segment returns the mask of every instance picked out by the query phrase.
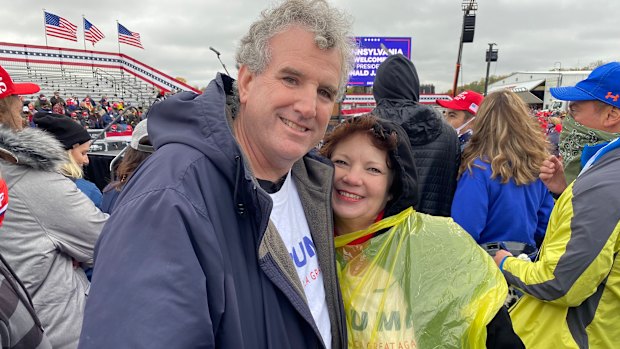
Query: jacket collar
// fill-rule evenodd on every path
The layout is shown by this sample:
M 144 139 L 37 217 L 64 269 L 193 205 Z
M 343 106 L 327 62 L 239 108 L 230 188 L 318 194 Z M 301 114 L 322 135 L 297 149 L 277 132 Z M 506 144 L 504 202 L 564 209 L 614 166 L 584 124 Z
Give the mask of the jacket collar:
M 17 165 L 48 172 L 56 172 L 64 163 L 68 161 L 68 155 L 61 143 L 51 135 L 44 131 L 32 128 L 28 128 L 18 131 L 14 131 L 4 126 L 0 126 L 0 151 L 9 162 L 17 163 Z

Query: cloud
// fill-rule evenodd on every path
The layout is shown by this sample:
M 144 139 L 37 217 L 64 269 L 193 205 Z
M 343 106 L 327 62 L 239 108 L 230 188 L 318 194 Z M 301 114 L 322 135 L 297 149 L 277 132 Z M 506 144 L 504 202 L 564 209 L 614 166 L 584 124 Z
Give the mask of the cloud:
M 81 26 L 82 14 L 105 33 L 106 38 L 95 46 L 97 50 L 118 52 L 116 20 L 141 35 L 145 50 L 122 45 L 121 51 L 172 76 L 185 77 L 190 85 L 205 86 L 217 71 L 224 71 L 215 55 L 207 47 L 212 46 L 221 52 L 221 58 L 234 76 L 234 54 L 239 39 L 266 6 L 268 2 L 256 1 L 232 1 L 210 0 L 172 1 L 150 0 L 137 2 L 112 0 L 101 3 L 70 0 L 59 0 L 52 2 L 27 0 L 23 1 L 6 1 L 0 11 L 0 21 L 3 25 L 0 41 L 39 45 L 45 45 L 42 8 L 68 19 L 79 26 L 79 42 L 75 43 L 50 37 L 48 45 L 83 49 Z M 598 60 L 620 60 L 620 29 L 615 18 L 607 14 L 620 13 L 620 2 L 599 0 L 582 1 L 574 0 L 541 1 L 535 0 L 478 0 L 474 43 L 464 44 L 462 59 L 462 81 L 466 83 L 483 78 L 486 71 L 485 52 L 490 42 L 497 43 L 499 61 L 491 64 L 491 74 L 506 74 L 517 71 L 548 70 L 561 63 L 562 67 L 583 66 Z M 452 88 L 462 22 L 461 1 L 447 0 L 408 1 L 402 0 L 333 0 L 334 5 L 347 11 L 353 17 L 353 33 L 357 36 L 401 36 L 412 37 L 412 59 L 418 70 L 422 83 L 434 83 L 439 91 Z

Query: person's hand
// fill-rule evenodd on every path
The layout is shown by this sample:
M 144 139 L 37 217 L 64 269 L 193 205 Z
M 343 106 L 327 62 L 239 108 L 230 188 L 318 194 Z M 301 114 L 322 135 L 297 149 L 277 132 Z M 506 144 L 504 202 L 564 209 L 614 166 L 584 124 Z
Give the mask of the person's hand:
M 552 193 L 559 195 L 566 189 L 567 185 L 565 176 L 563 166 L 561 162 L 557 157 L 553 155 L 544 160 L 540 168 L 540 172 L 539 177 L 542 181 Z
M 503 250 L 498 250 L 493 258 L 497 266 L 499 267 L 504 257 L 509 256 L 514 256 L 509 251 Z

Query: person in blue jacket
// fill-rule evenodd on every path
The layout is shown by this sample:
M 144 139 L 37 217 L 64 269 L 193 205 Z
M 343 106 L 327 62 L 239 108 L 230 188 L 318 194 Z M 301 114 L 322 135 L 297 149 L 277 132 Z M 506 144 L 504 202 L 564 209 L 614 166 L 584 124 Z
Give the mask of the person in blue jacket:
M 182 92 L 153 105 L 148 112 L 148 134 L 155 151 L 137 170 L 123 189 L 96 248 L 95 267 L 84 319 L 79 348 L 346 348 L 345 317 L 337 279 L 330 200 L 333 168 L 309 152 L 323 137 L 334 106 L 346 86 L 354 52 L 347 16 L 321 0 L 289 0 L 263 13 L 241 40 L 236 56 L 239 69 L 237 82 L 219 73 L 202 94 Z
M 460 175 L 452 207 L 452 218 L 460 225 L 480 244 L 493 243 L 514 242 L 525 244 L 520 248 L 531 252 L 542 242 L 553 205 L 553 197 L 538 176 L 540 167 L 549 154 L 548 145 L 539 127 L 528 114 L 525 103 L 513 92 L 506 90 L 490 93 L 483 101 L 474 124 L 474 132 L 463 154 L 460 170 Z

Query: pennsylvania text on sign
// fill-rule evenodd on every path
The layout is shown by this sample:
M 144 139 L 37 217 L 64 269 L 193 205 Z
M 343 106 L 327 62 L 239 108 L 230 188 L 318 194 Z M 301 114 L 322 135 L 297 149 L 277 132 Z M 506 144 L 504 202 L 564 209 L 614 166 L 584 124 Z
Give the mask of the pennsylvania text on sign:
M 391 54 L 401 54 L 411 59 L 411 37 L 356 37 L 355 39 L 358 46 L 355 59 L 355 67 L 350 74 L 349 85 L 354 85 L 369 86 L 373 85 L 375 75 L 378 67 L 389 55 L 382 49 L 381 44 L 385 46 Z

